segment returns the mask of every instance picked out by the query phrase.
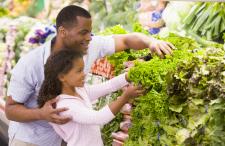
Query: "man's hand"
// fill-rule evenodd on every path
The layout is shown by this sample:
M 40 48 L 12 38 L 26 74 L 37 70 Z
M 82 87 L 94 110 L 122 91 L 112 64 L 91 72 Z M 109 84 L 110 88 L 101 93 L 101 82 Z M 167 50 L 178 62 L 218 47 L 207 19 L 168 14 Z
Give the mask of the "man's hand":
M 156 53 L 158 55 L 162 58 L 164 58 L 164 55 L 168 55 L 172 54 L 172 49 L 175 48 L 171 43 L 160 40 L 158 40 L 152 37 L 145 35 L 141 33 L 132 33 L 128 34 L 112 35 L 115 40 L 115 51 L 118 52 L 123 51 L 127 49 L 131 48 L 135 50 L 139 50 L 147 48 L 149 48 L 152 53 Z
M 160 55 L 160 58 L 164 58 L 164 55 L 171 55 L 172 53 L 172 49 L 175 48 L 171 43 L 160 40 L 159 40 L 152 38 L 151 42 L 149 44 L 149 48 L 152 53 L 156 53 L 159 57 Z
M 63 112 L 69 109 L 67 108 L 61 108 L 55 109 L 53 108 L 53 104 L 55 104 L 58 100 L 58 98 L 57 98 L 50 100 L 46 102 L 42 108 L 40 110 L 41 119 L 43 119 L 49 122 L 51 122 L 57 124 L 64 124 L 70 121 L 71 119 L 71 117 L 64 117 L 59 115 L 60 112 Z

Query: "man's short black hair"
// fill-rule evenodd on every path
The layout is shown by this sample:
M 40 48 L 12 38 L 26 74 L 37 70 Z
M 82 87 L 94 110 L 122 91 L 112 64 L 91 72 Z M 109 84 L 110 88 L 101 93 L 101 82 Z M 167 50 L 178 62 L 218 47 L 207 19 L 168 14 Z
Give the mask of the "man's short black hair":
M 70 5 L 65 7 L 59 12 L 59 13 L 56 18 L 56 25 L 57 31 L 60 26 L 68 27 L 77 22 L 77 16 L 81 16 L 87 18 L 91 18 L 91 16 L 89 12 L 83 8 L 75 5 Z

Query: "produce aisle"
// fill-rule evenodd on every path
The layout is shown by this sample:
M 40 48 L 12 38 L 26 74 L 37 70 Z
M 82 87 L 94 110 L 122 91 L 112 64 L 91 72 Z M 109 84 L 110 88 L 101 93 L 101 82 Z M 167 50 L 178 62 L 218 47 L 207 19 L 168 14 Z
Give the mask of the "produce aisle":
M 81 4 L 90 9 L 91 12 L 96 12 L 95 8 L 100 8 L 99 13 L 94 13 L 94 24 L 103 14 L 110 13 L 103 19 L 109 23 L 103 23 L 97 22 L 98 26 L 93 28 L 93 35 L 102 35 L 125 34 L 133 32 L 140 32 L 171 43 L 175 46 L 172 56 L 167 56 L 162 60 L 154 54 L 151 54 L 148 49 L 137 51 L 131 49 L 97 60 L 92 66 L 91 72 L 87 75 L 86 84 L 93 84 L 104 82 L 124 72 L 128 72 L 128 78 L 137 85 L 141 84 L 146 91 L 146 94 L 125 105 L 115 119 L 101 128 L 102 138 L 105 146 L 132 146 L 165 145 L 169 146 L 188 145 L 217 146 L 224 145 L 225 141 L 225 49 L 225 3 L 221 2 L 181 2 L 175 1 L 163 3 L 163 8 L 159 10 L 157 4 L 146 4 L 148 1 L 136 0 L 132 4 L 128 3 L 130 7 L 126 9 L 133 15 L 135 11 L 137 17 L 133 17 L 133 21 L 117 23 L 118 19 L 113 23 L 110 16 L 114 14 L 116 2 L 107 2 L 106 6 L 99 4 L 98 6 L 95 1 L 85 1 Z M 34 14 L 36 18 L 20 15 L 20 9 L 14 11 L 10 14 L 9 9 L 0 8 L 0 100 L 0 145 L 3 146 L 8 140 L 7 128 L 9 122 L 5 116 L 4 109 L 7 89 L 10 77 L 10 72 L 20 58 L 34 48 L 53 38 L 56 32 L 54 20 L 54 14 L 62 8 L 50 3 L 47 5 L 53 5 L 51 10 L 47 7 L 42 6 L 41 0 Z M 99 99 L 93 103 L 96 110 L 98 110 L 115 99 L 122 94 L 122 90 Z M 22 2 L 20 6 L 29 11 L 28 3 Z M 145 22 L 150 20 L 144 18 L 147 14 L 151 14 L 151 22 Z M 152 21 L 160 25 L 156 31 Z M 62 6 L 73 3 L 70 1 L 64 1 Z M 16 0 L 14 4 L 15 6 L 20 3 Z

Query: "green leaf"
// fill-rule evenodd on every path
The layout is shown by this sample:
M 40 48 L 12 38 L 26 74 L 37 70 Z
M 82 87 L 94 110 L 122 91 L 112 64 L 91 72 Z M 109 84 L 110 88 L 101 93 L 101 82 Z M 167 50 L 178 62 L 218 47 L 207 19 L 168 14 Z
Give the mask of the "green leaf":
M 170 110 L 175 112 L 180 113 L 182 111 L 183 107 L 182 105 L 170 105 L 169 108 Z
M 196 105 L 203 105 L 204 103 L 203 99 L 192 99 L 192 102 Z

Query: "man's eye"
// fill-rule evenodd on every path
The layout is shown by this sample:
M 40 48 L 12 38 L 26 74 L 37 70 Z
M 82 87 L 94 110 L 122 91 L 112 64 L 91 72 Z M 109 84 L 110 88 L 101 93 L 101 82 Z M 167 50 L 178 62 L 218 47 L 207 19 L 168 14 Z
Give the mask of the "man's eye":
M 83 35 L 85 35 L 89 32 L 85 31 L 82 31 L 81 34 Z

